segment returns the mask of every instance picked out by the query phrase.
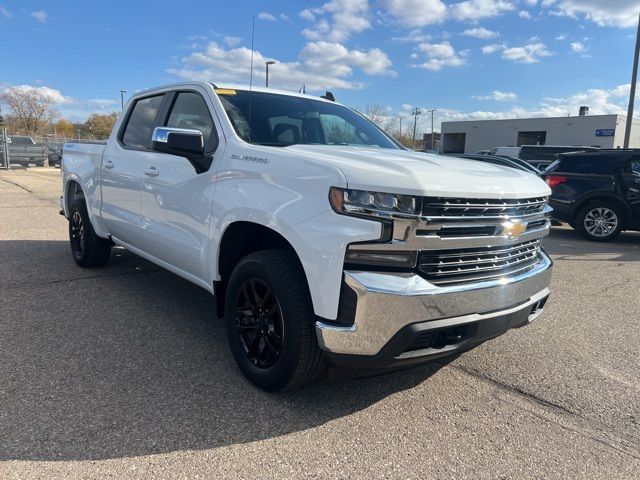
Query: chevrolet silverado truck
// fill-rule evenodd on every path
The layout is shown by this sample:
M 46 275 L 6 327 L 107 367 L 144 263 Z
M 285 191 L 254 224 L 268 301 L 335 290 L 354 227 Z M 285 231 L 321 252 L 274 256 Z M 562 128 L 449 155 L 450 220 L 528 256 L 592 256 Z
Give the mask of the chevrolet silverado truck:
M 13 135 L 8 137 L 7 141 L 8 145 L 8 150 L 10 163 L 14 165 L 17 164 L 25 166 L 25 167 L 32 163 L 38 166 L 44 166 L 48 154 L 47 147 L 36 144 L 32 138 L 27 136 L 17 136 Z
M 120 116 L 106 145 L 69 143 L 64 146 L 62 212 L 68 218 L 71 253 L 80 267 L 95 267 L 107 264 L 113 244 L 122 247 L 213 293 L 219 317 L 224 319 L 230 349 L 240 370 L 256 385 L 270 392 L 313 382 L 327 367 L 376 372 L 409 366 L 465 351 L 514 327 L 526 326 L 540 315 L 548 298 L 552 263 L 540 245 L 550 229 L 549 187 L 533 174 L 496 165 L 409 151 L 357 112 L 334 101 L 331 93 L 320 98 L 272 89 L 253 89 L 196 82 L 151 89 L 134 95 Z

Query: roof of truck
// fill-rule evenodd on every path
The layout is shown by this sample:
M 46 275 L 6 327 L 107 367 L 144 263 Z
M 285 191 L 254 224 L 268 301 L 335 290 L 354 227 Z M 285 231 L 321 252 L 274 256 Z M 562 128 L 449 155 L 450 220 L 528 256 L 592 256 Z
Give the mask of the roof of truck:
M 199 85 L 203 87 L 213 86 L 215 89 L 234 90 L 249 91 L 250 89 L 255 92 L 267 93 L 280 95 L 284 95 L 296 97 L 305 98 L 332 103 L 340 103 L 328 100 L 315 95 L 268 87 L 255 86 L 255 85 L 250 88 L 249 85 L 219 83 L 212 82 L 195 81 L 191 82 L 182 82 L 155 87 L 138 92 L 133 96 L 137 97 L 160 90 L 183 87 L 193 85 Z

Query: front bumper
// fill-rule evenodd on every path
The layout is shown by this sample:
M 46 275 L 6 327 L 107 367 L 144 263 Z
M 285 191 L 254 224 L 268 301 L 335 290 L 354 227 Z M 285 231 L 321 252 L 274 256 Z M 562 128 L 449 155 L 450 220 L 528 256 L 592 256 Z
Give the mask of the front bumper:
M 345 271 L 345 282 L 357 295 L 354 323 L 349 327 L 320 322 L 315 323 L 319 344 L 330 359 L 372 360 L 376 363 L 388 363 L 431 359 L 468 349 L 511 328 L 526 325 L 538 317 L 548 296 L 553 262 L 545 253 L 541 251 L 541 261 L 523 274 L 484 282 L 445 287 L 435 286 L 416 274 L 380 272 Z

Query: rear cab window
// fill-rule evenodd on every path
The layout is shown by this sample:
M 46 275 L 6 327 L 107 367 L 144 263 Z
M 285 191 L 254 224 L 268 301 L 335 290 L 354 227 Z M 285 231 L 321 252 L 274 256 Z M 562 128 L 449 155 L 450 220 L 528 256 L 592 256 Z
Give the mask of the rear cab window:
M 126 148 L 141 149 L 149 149 L 151 145 L 151 139 L 152 133 L 157 124 L 158 114 L 164 98 L 165 93 L 137 100 L 133 106 L 128 118 L 124 131 L 121 136 L 121 142 Z

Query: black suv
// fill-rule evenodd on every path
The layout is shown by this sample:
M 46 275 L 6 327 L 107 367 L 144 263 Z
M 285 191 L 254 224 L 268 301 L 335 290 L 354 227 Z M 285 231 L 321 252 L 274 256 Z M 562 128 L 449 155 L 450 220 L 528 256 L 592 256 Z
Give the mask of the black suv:
M 549 202 L 554 209 L 553 218 L 566 222 L 588 239 L 595 241 L 607 241 L 613 239 L 623 230 L 640 230 L 640 150 L 619 150 L 560 154 L 558 158 L 544 173 L 543 177 L 552 190 Z
M 557 159 L 559 154 L 571 152 L 583 152 L 598 151 L 599 147 L 581 146 L 561 146 L 539 145 L 525 145 L 520 148 L 520 152 L 518 156 L 520 159 L 526 161 L 537 168 L 543 170 L 548 167 L 551 163 Z

